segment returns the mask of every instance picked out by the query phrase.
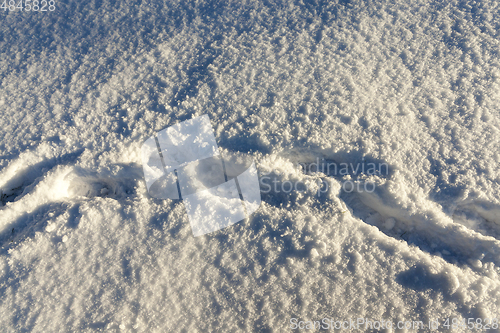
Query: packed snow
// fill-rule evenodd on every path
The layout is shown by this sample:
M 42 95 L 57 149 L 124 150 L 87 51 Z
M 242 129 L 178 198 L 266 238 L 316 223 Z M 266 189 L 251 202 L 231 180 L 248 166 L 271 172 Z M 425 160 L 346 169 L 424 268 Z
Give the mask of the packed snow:
M 0 10 L 0 330 L 7 332 L 306 332 L 327 331 L 440 332 L 500 331 L 500 78 L 500 3 L 496 1 L 351 0 L 241 1 L 79 1 L 55 2 L 55 11 Z M 157 198 L 148 193 L 140 147 L 158 131 L 205 114 L 211 122 L 221 156 L 246 156 L 253 160 L 260 179 L 262 203 L 248 219 L 195 238 L 182 200 Z M 370 327 L 366 321 L 384 323 L 384 327 Z

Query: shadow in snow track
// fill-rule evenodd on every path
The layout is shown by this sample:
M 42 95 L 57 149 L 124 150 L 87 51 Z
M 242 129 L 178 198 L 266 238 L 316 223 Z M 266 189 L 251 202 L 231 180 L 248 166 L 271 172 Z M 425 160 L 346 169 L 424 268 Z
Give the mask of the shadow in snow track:
M 85 149 L 79 149 L 77 151 L 49 159 L 47 159 L 33 165 L 29 166 L 18 172 L 17 172 L 13 178 L 9 179 L 2 189 L 2 194 L 0 198 L 2 205 L 8 202 L 13 202 L 19 200 L 33 189 L 48 171 L 58 165 L 66 165 L 75 162 L 80 157 L 84 150 Z

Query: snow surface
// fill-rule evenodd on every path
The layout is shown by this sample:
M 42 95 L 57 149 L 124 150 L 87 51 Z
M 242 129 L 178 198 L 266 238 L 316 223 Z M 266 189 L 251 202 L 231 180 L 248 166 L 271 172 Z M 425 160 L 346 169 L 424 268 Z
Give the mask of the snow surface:
M 500 317 L 500 56 L 500 5 L 497 0 L 471 1 L 367 0 L 227 1 L 59 1 L 54 12 L 0 12 L 0 246 L 0 328 L 6 332 L 122 331 L 134 332 L 289 332 L 291 318 L 306 320 L 364 318 L 396 321 Z M 153 199 L 148 195 L 141 164 L 141 145 L 161 129 L 202 114 L 208 114 L 222 153 L 249 153 L 261 175 L 270 175 L 279 183 L 329 181 L 328 194 L 312 186 L 307 191 L 286 193 L 278 187 L 262 195 L 262 205 L 250 218 L 209 235 L 193 237 L 182 201 Z M 387 163 L 389 172 L 376 175 L 355 175 L 376 185 L 375 192 L 357 191 L 347 193 L 341 186 L 354 175 L 334 175 L 319 172 L 303 172 L 297 164 L 312 165 L 319 159 L 336 163 Z

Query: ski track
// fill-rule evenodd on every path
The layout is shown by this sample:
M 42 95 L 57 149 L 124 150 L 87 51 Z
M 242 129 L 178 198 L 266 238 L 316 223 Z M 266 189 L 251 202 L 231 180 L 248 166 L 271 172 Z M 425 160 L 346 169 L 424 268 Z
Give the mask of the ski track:
M 447 202 L 452 208 L 452 214 L 445 214 L 450 209 L 443 209 L 441 205 L 426 198 L 426 207 L 430 206 L 434 209 L 421 209 L 417 212 L 410 213 L 408 208 L 402 206 L 384 185 L 378 184 L 372 192 L 371 185 L 368 192 L 355 187 L 351 189 L 348 185 L 347 190 L 341 187 L 338 196 L 350 208 L 353 215 L 369 225 L 375 226 L 386 235 L 405 242 L 410 246 L 415 246 L 428 253 L 441 257 L 452 264 L 466 265 L 479 270 L 483 263 L 491 263 L 500 268 L 500 240 L 499 236 L 500 226 L 497 222 L 500 210 L 500 205 L 488 202 Z M 309 152 L 306 159 L 301 159 L 301 153 L 294 150 L 286 152 L 286 157 L 292 155 L 296 164 L 305 166 L 308 171 L 317 161 L 310 163 L 312 157 L 320 158 L 320 164 L 334 163 L 338 165 L 352 163 L 352 160 L 327 159 L 319 152 Z M 317 170 L 325 179 L 331 178 L 341 183 L 347 180 L 353 180 L 352 176 L 364 176 L 360 173 L 354 175 L 351 171 L 347 177 L 339 175 L 331 176 L 325 171 Z M 390 167 L 388 174 L 379 176 L 378 179 L 389 180 L 393 171 Z M 362 160 L 367 163 L 376 161 L 367 157 Z M 367 180 L 361 179 L 361 185 Z M 383 163 L 381 160 L 375 163 Z
M 119 200 L 133 200 L 137 195 L 136 191 L 142 178 L 142 166 L 135 164 L 119 164 L 111 165 L 110 169 L 98 172 L 75 166 L 70 166 L 66 169 L 59 169 L 59 172 L 47 178 L 48 171 L 69 165 L 81 155 L 81 151 L 75 153 L 67 154 L 57 158 L 47 159 L 16 172 L 14 177 L 6 181 L 2 190 L 3 198 L 1 210 L 8 214 L 10 218 L 2 220 L 0 235 L 0 246 L 5 249 L 10 248 L 34 236 L 36 232 L 44 232 L 49 222 L 64 219 L 66 227 L 72 229 L 77 227 L 80 213 L 78 209 L 83 201 L 97 198 Z M 45 197 L 35 190 L 39 184 L 42 191 L 46 187 L 45 183 L 53 184 L 49 178 L 59 178 L 59 183 L 66 195 L 53 197 L 49 194 Z M 54 238 L 60 241 L 61 236 Z M 49 226 L 48 230 L 54 230 Z

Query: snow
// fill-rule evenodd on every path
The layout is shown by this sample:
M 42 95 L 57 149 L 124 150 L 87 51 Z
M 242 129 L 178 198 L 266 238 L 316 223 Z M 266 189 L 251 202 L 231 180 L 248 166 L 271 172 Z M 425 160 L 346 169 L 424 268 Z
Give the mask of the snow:
M 0 326 L 6 331 L 247 332 L 290 332 L 291 319 L 309 321 L 358 319 L 429 322 L 438 318 L 442 332 L 444 319 L 498 318 L 500 311 L 500 193 L 498 165 L 500 161 L 500 5 L 495 0 L 475 1 L 264 1 L 75 2 L 57 3 L 55 12 L 12 12 L 0 10 L 0 247 Z M 142 144 L 164 129 L 207 114 L 222 157 L 233 157 L 248 168 L 252 160 L 261 182 L 261 205 L 247 219 L 214 232 L 194 238 L 186 208 L 182 200 L 153 198 L 144 175 L 158 170 L 144 170 Z M 308 167 L 319 161 L 349 166 L 349 172 L 343 173 Z M 387 172 L 370 173 L 356 166 L 387 165 Z M 300 188 L 287 191 L 291 183 Z

